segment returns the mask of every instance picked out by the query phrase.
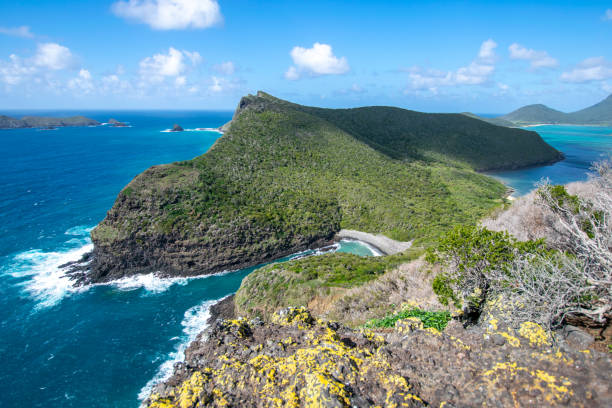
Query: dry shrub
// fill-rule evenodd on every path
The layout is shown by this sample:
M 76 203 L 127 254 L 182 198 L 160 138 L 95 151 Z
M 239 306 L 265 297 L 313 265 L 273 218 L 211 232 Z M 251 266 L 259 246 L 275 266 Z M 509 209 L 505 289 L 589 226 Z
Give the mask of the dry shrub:
M 438 267 L 433 267 L 420 259 L 402 265 L 375 280 L 358 287 L 347 290 L 343 295 L 333 303 L 327 314 L 329 318 L 340 321 L 352 326 L 358 326 L 371 319 L 380 317 L 399 310 L 403 304 L 409 304 L 425 310 L 442 310 L 446 309 L 438 300 L 432 289 L 432 280 L 438 271 Z
M 562 251 L 553 257 L 535 254 L 518 258 L 504 272 L 494 271 L 488 276 L 490 291 L 510 297 L 510 303 L 520 306 L 515 308 L 513 315 L 517 320 L 534 320 L 548 327 L 552 327 L 562 322 L 567 315 L 583 316 L 596 324 L 605 324 L 612 316 L 612 165 L 610 161 L 603 161 L 594 165 L 594 172 L 587 182 L 570 184 L 566 188 L 551 185 L 546 181 L 541 182 L 537 191 L 521 199 L 507 211 L 492 219 L 483 222 L 485 227 L 496 230 L 506 230 L 521 240 L 544 238 L 550 247 Z

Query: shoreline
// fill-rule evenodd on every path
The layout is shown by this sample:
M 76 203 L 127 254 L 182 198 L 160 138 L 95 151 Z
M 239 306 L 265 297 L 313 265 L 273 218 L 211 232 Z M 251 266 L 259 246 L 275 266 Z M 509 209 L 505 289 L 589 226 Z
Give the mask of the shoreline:
M 381 253 L 381 255 L 390 255 L 402 252 L 412 247 L 412 241 L 397 241 L 380 234 L 373 234 L 355 230 L 342 229 L 335 235 L 334 239 L 338 241 L 345 239 L 357 241 L 370 246 Z

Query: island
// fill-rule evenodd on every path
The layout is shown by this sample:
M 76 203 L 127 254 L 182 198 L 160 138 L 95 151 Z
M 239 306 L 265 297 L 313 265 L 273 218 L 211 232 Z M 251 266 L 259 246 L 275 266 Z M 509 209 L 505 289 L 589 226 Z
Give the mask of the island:
M 64 118 L 45 117 L 35 116 L 25 116 L 20 119 L 13 118 L 8 116 L 0 115 L 0 129 L 34 128 L 47 129 L 61 127 L 74 127 L 95 126 L 99 126 L 101 122 L 82 116 L 76 116 Z
M 172 130 L 171 128 L 171 132 L 181 132 L 185 130 L 178 124 L 174 124 Z
M 167 276 L 193 276 L 247 267 L 330 242 L 341 229 L 378 233 L 398 241 L 429 240 L 456 223 L 475 221 L 502 203 L 506 190 L 504 185 L 475 171 L 536 165 L 559 161 L 563 154 L 546 144 L 536 132 L 497 126 L 459 114 L 430 114 L 389 107 L 368 107 L 352 109 L 326 109 L 297 105 L 260 92 L 242 98 L 230 124 L 223 126 L 225 132 L 206 154 L 191 160 L 153 167 L 138 176 L 123 189 L 104 220 L 91 232 L 94 250 L 90 271 L 73 275 L 81 283 L 105 282 L 136 274 L 159 272 Z
M 510 113 L 497 118 L 492 118 L 492 120 L 499 120 L 512 123 L 516 126 L 543 124 L 587 125 L 593 125 L 608 126 L 612 125 L 612 94 L 602 101 L 594 105 L 578 111 L 569 113 L 565 113 L 551 108 L 542 104 L 535 104 L 522 107 Z
M 108 120 L 108 124 L 112 126 L 113 127 L 127 127 L 127 125 L 123 122 L 121 122 L 113 118 L 112 118 Z

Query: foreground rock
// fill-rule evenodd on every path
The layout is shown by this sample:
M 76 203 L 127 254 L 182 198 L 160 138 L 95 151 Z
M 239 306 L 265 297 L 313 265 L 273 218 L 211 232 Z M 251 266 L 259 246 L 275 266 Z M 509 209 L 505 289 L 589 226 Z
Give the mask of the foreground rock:
M 21 119 L 17 119 L 0 115 L 0 129 L 27 128 L 41 128 L 46 129 L 58 127 L 87 126 L 97 126 L 101 124 L 98 121 L 81 116 L 76 116 L 65 118 L 44 117 L 32 116 L 26 116 Z
M 555 348 L 539 326 L 529 323 L 517 331 L 505 331 L 499 326 L 466 330 L 457 322 L 451 322 L 444 332 L 424 328 L 419 319 L 398 320 L 396 328 L 380 333 L 350 330 L 338 324 L 314 319 L 307 310 L 290 308 L 275 314 L 268 325 L 259 321 L 219 320 L 208 333 L 202 333 L 186 352 L 185 362 L 177 365 L 173 376 L 166 382 L 157 386 L 144 405 L 148 407 L 191 407 L 224 406 L 247 407 L 419 407 L 423 406 L 442 407 L 539 407 L 560 406 L 583 407 L 606 407 L 612 399 L 609 379 L 612 374 L 610 357 L 602 353 Z

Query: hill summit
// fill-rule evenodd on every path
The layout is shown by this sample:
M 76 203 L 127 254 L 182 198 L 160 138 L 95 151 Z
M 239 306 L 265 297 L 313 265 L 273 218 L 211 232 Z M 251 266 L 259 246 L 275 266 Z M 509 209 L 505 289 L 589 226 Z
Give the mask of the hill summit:
M 390 107 L 368 107 L 352 109 L 326 109 L 297 105 L 261 92 L 242 98 L 231 122 L 224 127 L 225 132 L 207 153 L 192 160 L 152 167 L 138 176 L 123 189 L 105 218 L 91 233 L 95 248 L 91 271 L 80 278 L 87 282 L 109 281 L 127 275 L 159 271 L 167 275 L 195 275 L 250 266 L 328 242 L 342 228 L 382 234 L 397 240 L 429 240 L 457 224 L 473 223 L 501 203 L 506 188 L 500 183 L 473 170 L 509 168 L 554 162 L 563 156 L 548 145 L 534 132 L 497 126 L 459 114 L 428 114 Z
M 612 125 L 612 94 L 602 101 L 590 107 L 571 113 L 565 113 L 541 104 L 528 105 L 518 109 L 506 115 L 496 118 L 511 122 L 516 125 L 539 124 L 567 124 L 590 125 Z

